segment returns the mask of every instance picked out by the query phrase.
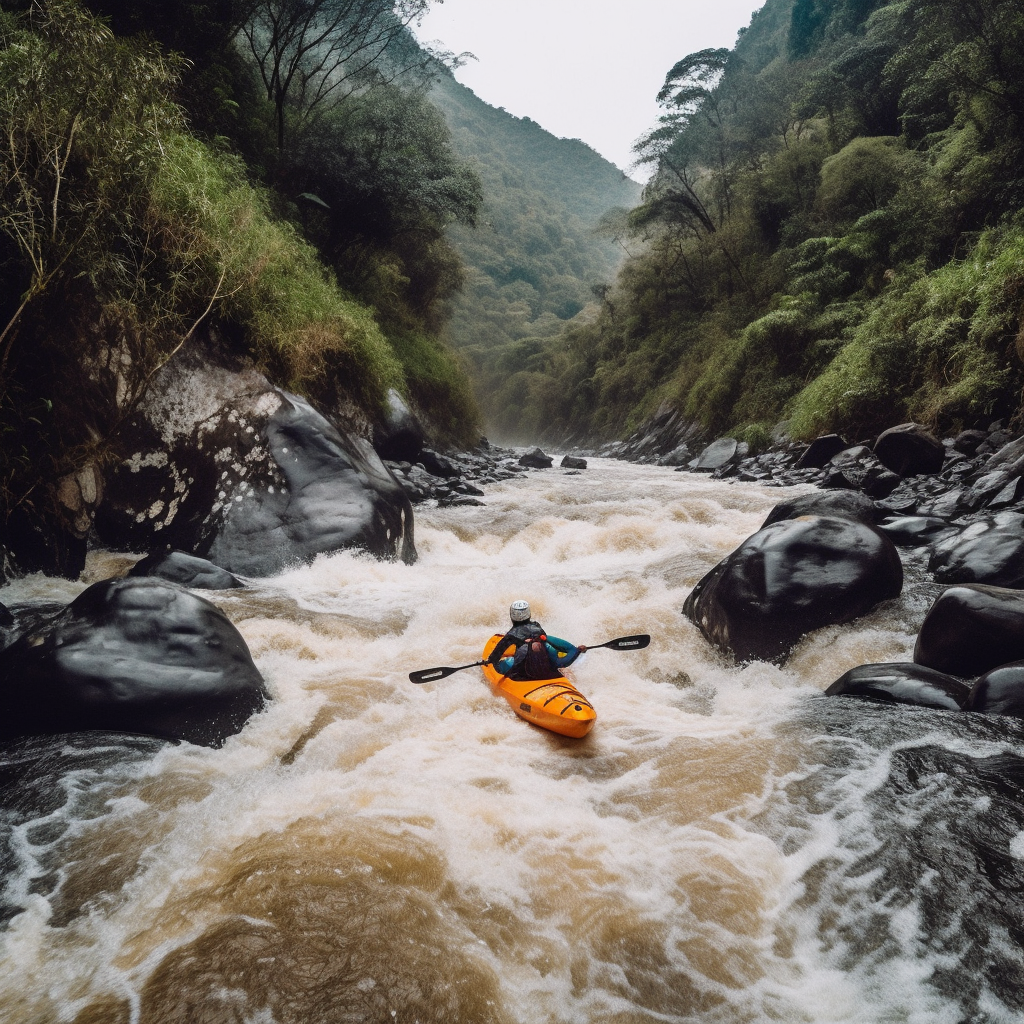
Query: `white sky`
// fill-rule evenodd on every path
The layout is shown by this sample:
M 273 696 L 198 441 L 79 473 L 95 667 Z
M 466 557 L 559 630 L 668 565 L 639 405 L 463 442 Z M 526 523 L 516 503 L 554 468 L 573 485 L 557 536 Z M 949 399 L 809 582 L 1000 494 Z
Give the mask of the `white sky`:
M 439 41 L 448 51 L 470 51 L 478 58 L 456 72 L 456 78 L 485 101 L 521 117 L 527 115 L 558 137 L 580 138 L 624 170 L 632 163 L 631 144 L 654 123 L 660 111 L 654 99 L 670 67 L 686 54 L 710 47 L 733 47 L 739 28 L 749 24 L 751 14 L 764 0 L 506 0 L 437 0 L 416 34 L 424 42 Z M 634 178 L 646 177 L 646 170 L 632 172 Z

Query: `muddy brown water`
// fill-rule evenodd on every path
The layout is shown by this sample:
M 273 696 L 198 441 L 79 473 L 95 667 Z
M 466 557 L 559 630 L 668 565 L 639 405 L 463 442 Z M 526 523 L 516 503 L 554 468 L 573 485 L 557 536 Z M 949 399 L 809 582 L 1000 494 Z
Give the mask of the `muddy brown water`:
M 808 636 L 785 667 L 731 665 L 679 614 L 684 598 L 703 573 L 758 527 L 772 505 L 793 492 L 595 459 L 579 476 L 551 470 L 490 487 L 484 508 L 417 510 L 418 564 L 409 567 L 345 553 L 214 598 L 240 628 L 277 699 L 222 749 L 71 739 L 55 754 L 26 753 L 35 780 L 3 812 L 6 923 L 0 935 L 0 1019 L 7 1024 L 341 1024 L 345 1023 L 648 1024 L 655 1022 L 1018 1022 L 1024 1012 L 1024 734 L 1016 721 L 824 699 L 820 692 L 849 667 L 870 661 L 909 660 L 917 628 L 936 590 L 912 561 L 904 594 L 859 622 Z M 569 671 L 600 717 L 584 741 L 562 739 L 519 721 L 473 669 L 421 687 L 408 683 L 409 670 L 472 662 L 516 598 L 526 598 L 548 631 L 582 644 L 648 631 L 654 642 L 642 652 L 590 651 Z M 2 601 L 75 596 L 84 585 L 33 577 L 0 590 Z M 101 553 L 90 560 L 89 580 L 122 571 L 131 560 Z

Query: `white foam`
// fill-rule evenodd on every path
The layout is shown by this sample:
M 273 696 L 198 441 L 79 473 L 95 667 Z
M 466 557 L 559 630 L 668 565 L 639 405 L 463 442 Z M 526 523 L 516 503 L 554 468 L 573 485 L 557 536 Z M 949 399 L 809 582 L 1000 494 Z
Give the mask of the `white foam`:
M 436 858 L 444 876 L 429 884 L 411 875 L 405 885 L 439 903 L 448 927 L 499 980 L 504 1011 L 517 1021 L 690 1020 L 953 1021 L 955 1009 L 927 986 L 930 967 L 914 902 L 884 912 L 905 950 L 882 972 L 832 943 L 832 916 L 872 914 L 866 876 L 810 899 L 807 879 L 815 869 L 843 871 L 877 844 L 863 800 L 886 779 L 887 758 L 867 754 L 848 778 L 831 783 L 823 811 L 809 812 L 790 796 L 827 756 L 819 739 L 789 730 L 793 709 L 857 660 L 892 660 L 907 649 L 907 616 L 827 630 L 807 639 L 786 669 L 758 663 L 738 669 L 706 643 L 679 611 L 695 580 L 757 527 L 785 492 L 755 485 L 729 485 L 666 470 L 594 460 L 585 474 L 538 473 L 489 488 L 485 508 L 421 509 L 416 521 L 418 564 L 384 563 L 352 552 L 334 555 L 217 600 L 234 617 L 278 699 L 220 751 L 168 746 L 137 772 L 132 786 L 96 820 L 75 825 L 81 844 L 118 831 L 140 862 L 113 894 L 98 890 L 66 927 L 51 926 L 49 902 L 33 896 L 0 940 L 0 1002 L 17 998 L 17 1020 L 68 1020 L 92 998 L 108 993 L 127 998 L 138 1013 L 140 991 L 163 958 L 233 912 L 215 893 L 237 866 L 238 851 L 292 844 L 310 860 L 344 876 L 350 860 L 372 875 L 381 869 L 360 838 L 375 836 Z M 596 730 L 581 743 L 556 737 L 519 721 L 473 669 L 421 687 L 409 684 L 409 670 L 476 661 L 486 636 L 505 628 L 507 606 L 523 597 L 550 633 L 590 645 L 629 633 L 650 632 L 654 642 L 641 652 L 592 651 L 570 673 L 598 710 Z M 770 810 L 781 823 L 772 834 L 757 817 Z M 30 580 L 7 590 L 35 595 L 42 585 Z M 1024 832 L 1010 843 L 1013 856 L 1024 859 Z M 694 999 L 706 1008 L 695 1018 L 688 1007 Z

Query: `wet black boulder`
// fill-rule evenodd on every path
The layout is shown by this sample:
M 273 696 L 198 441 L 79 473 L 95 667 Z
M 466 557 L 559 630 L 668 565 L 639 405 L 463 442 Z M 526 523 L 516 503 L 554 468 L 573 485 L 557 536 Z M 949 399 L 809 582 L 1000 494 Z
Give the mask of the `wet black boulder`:
M 220 352 L 216 359 L 205 349 L 193 352 L 186 350 L 161 369 L 124 427 L 124 458 L 107 471 L 102 501 L 96 511 L 95 528 L 103 544 L 120 550 L 139 551 L 178 549 L 207 559 L 233 573 L 262 577 L 339 549 L 358 548 L 383 558 L 415 559 L 412 507 L 401 486 L 363 436 L 330 419 L 304 399 L 271 386 L 264 375 Z
M 518 464 L 525 467 L 530 468 L 542 469 L 551 467 L 553 463 L 553 457 L 546 454 L 538 447 L 522 455 L 518 460 Z
M 941 441 L 923 426 L 915 423 L 905 423 L 887 429 L 877 438 L 873 450 L 880 462 L 887 468 L 901 477 L 940 473 L 945 457 L 945 449 Z
M 394 389 L 390 389 L 387 394 L 382 420 L 375 426 L 373 433 L 373 446 L 382 460 L 414 462 L 418 461 L 425 443 L 425 432 L 420 422 L 399 393 Z
M 858 491 L 844 490 L 815 491 L 780 503 L 774 507 L 762 525 L 761 529 L 774 523 L 809 515 L 827 516 L 847 519 L 873 526 L 881 516 L 876 505 L 868 496 Z
M 986 673 L 976 680 L 964 705 L 962 710 L 994 715 L 1002 715 L 1024 718 L 1024 660 L 998 667 Z
M 942 672 L 967 678 L 973 678 L 1001 665 L 1024 659 L 1024 591 L 984 585 L 963 585 L 948 588 L 936 599 L 922 623 L 915 646 L 914 659 L 916 663 Z
M 560 467 L 568 469 L 583 470 L 587 469 L 588 464 L 586 459 L 570 455 L 564 455 L 560 463 Z
M 701 580 L 687 599 L 683 611 L 712 643 L 735 656 L 739 661 L 762 660 L 781 662 L 805 634 L 824 626 L 851 621 L 885 600 L 900 595 L 904 575 L 899 555 L 891 541 L 872 527 L 850 520 L 821 516 L 782 521 L 756 532 Z
M 850 696 L 879 702 L 901 704 L 955 711 L 959 710 L 967 699 L 970 689 L 968 684 L 941 672 L 913 663 L 879 663 L 859 666 L 847 672 L 826 689 L 826 696 Z
M 959 533 L 959 529 L 942 518 L 923 516 L 893 516 L 885 519 L 878 526 L 897 546 L 913 548 L 927 546 Z
M 262 709 L 269 694 L 241 636 L 219 608 L 173 583 L 145 577 L 106 581 L 92 585 L 59 614 L 31 628 L 0 655 L 0 738 L 96 730 L 138 733 L 215 747 L 240 730 L 251 716 Z
M 802 454 L 796 463 L 794 468 L 822 468 L 835 456 L 850 447 L 849 443 L 838 434 L 821 435 L 814 440 Z
M 236 589 L 244 586 L 235 576 L 206 559 L 200 558 L 181 551 L 174 550 L 165 552 L 156 552 L 142 559 L 127 574 L 134 577 L 141 576 L 158 577 L 192 589 L 208 589 L 213 590 Z
M 973 522 L 958 534 L 936 541 L 931 548 L 928 567 L 939 583 L 981 583 L 993 586 L 1019 589 L 1024 587 L 1024 517 L 1011 513 L 1004 513 L 997 517 L 988 517 Z

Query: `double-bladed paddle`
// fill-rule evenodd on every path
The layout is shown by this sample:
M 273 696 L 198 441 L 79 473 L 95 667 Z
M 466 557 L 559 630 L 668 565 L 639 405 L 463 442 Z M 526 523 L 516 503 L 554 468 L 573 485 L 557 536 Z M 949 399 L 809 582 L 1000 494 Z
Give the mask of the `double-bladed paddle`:
M 487 659 L 456 667 L 440 667 L 411 672 L 408 677 L 412 683 L 418 684 L 444 678 L 452 674 L 462 670 L 487 664 Z M 606 648 L 623 651 L 628 650 L 638 650 L 646 647 L 650 644 L 651 636 L 645 634 L 622 637 L 597 645 L 587 645 L 587 650 Z

